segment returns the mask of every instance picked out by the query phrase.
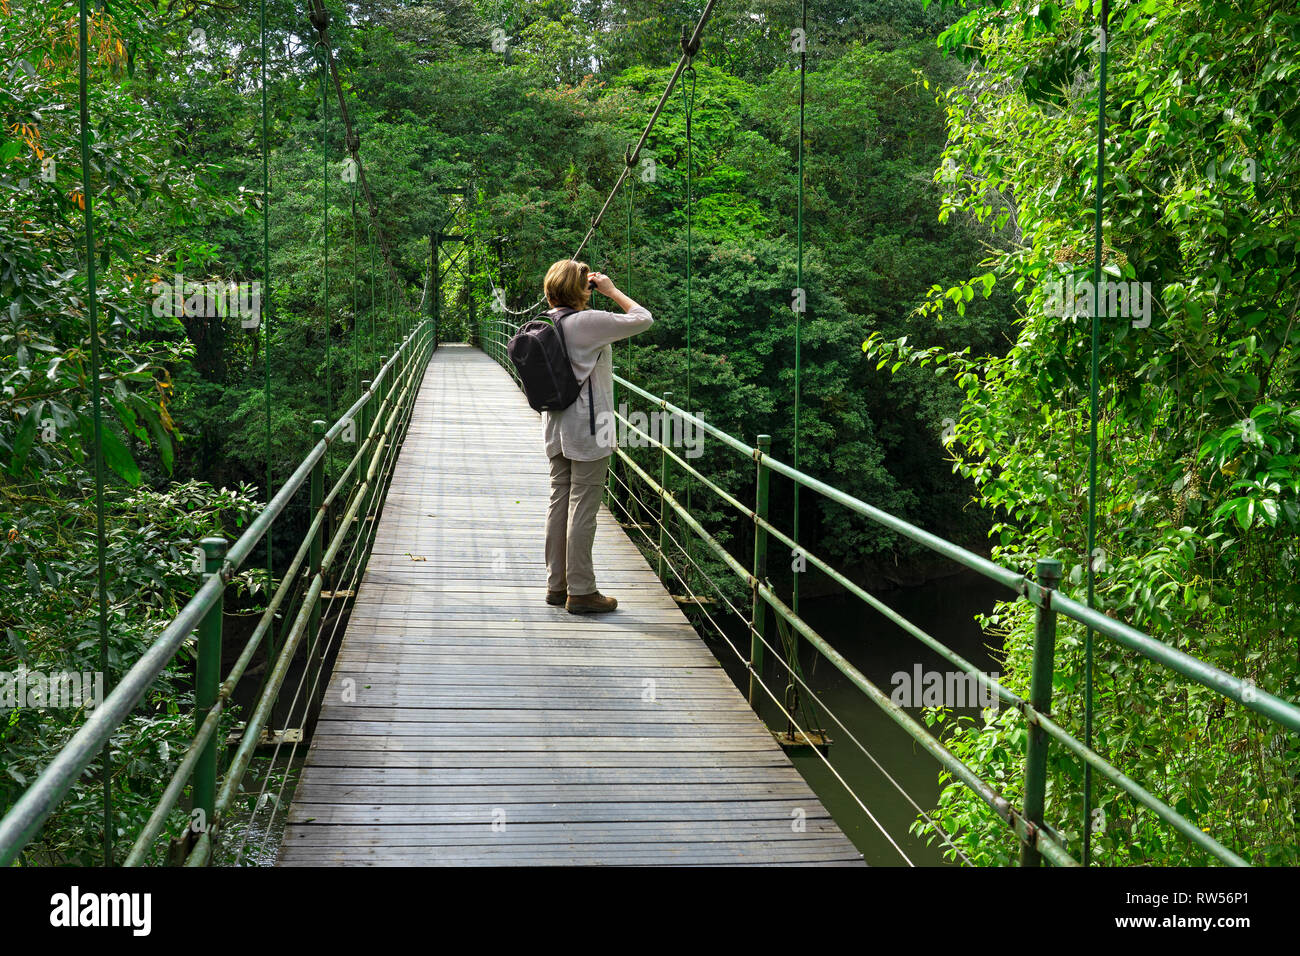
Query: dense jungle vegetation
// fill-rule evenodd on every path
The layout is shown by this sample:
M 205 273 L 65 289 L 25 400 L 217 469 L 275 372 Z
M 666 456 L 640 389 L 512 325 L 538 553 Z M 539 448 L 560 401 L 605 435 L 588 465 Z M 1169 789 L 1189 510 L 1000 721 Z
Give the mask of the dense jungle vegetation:
M 471 239 L 442 290 L 443 341 L 471 340 L 492 310 L 489 276 L 516 309 L 535 302 L 544 269 L 582 239 L 667 80 L 699 4 L 664 0 L 388 0 L 330 1 L 334 51 L 394 272 L 376 264 L 365 202 L 338 173 L 346 155 L 337 108 L 322 109 L 322 79 L 304 4 L 267 0 L 272 333 L 231 319 L 156 314 L 158 278 L 262 279 L 261 134 L 258 17 L 216 0 L 95 3 L 90 58 L 109 551 L 110 685 L 193 593 L 192 542 L 218 531 L 233 539 L 311 446 L 307 423 L 349 405 L 399 321 L 393 302 L 419 303 L 427 282 L 430 235 L 455 214 Z M 814 0 L 808 2 L 800 468 L 876 506 L 1025 572 L 1043 555 L 1063 560 L 1068 591 L 1081 596 L 1087 551 L 1089 321 L 1052 307 L 1049 280 L 1091 276 L 1098 88 L 1094 5 L 1007 0 L 957 5 L 908 0 Z M 1297 370 L 1300 13 L 1282 0 L 1116 0 L 1112 7 L 1103 263 L 1114 277 L 1150 285 L 1150 322 L 1108 319 L 1102 331 L 1097 577 L 1099 607 L 1287 700 L 1300 697 L 1300 404 Z M 48 0 L 0 0 L 0 671 L 97 670 L 95 512 L 77 90 L 77 7 Z M 767 431 L 778 459 L 791 451 L 796 263 L 799 2 L 721 0 L 697 57 L 691 120 L 692 407 L 747 442 Z M 1099 641 L 1096 748 L 1253 862 L 1295 865 L 1297 740 L 1214 695 Z M 685 395 L 686 83 L 670 100 L 646 147 L 655 175 L 636 177 L 583 255 L 656 315 L 654 328 L 617 354 L 620 373 L 654 391 Z M 180 660 L 113 740 L 114 802 L 120 834 L 136 832 L 191 733 L 188 659 Z M 873 587 L 930 580 L 945 567 L 907 542 L 806 498 L 801 533 L 821 555 Z M 1096 787 L 1095 858 L 1110 864 L 1200 864 L 1204 857 L 1112 788 Z M 49 709 L 0 709 L 0 811 L 11 804 L 86 715 Z M 947 728 L 953 750 L 1017 801 L 1024 721 L 1009 711 Z M 27 855 L 28 862 L 94 861 L 99 788 L 88 773 Z M 976 797 L 950 783 L 935 814 L 975 863 L 1012 863 L 1016 842 Z M 1011 690 L 1027 693 L 1033 609 L 1006 603 L 985 622 Z M 1056 677 L 1059 722 L 1081 727 L 1082 633 L 1062 627 Z M 1047 814 L 1077 844 L 1082 770 L 1054 749 Z M 721 486 L 748 495 L 753 464 L 711 450 L 703 460 Z M 240 614 L 264 605 L 269 585 L 256 560 L 236 580 Z M 707 508 L 701 518 L 724 542 L 743 542 L 746 528 Z M 775 486 L 775 520 L 789 525 L 789 490 Z

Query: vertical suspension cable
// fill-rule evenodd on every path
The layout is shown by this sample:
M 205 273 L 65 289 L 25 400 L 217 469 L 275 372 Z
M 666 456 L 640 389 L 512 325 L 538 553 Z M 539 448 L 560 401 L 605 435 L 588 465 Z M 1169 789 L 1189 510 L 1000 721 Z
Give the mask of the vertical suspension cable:
M 360 397 L 360 366 L 358 334 L 357 281 L 358 276 L 357 245 L 356 202 L 357 187 L 355 180 L 352 184 L 351 197 L 351 221 L 352 273 L 350 282 L 352 295 L 352 356 L 354 395 Z
M 800 24 L 797 159 L 797 200 L 796 229 L 797 249 L 795 298 L 792 304 L 795 315 L 794 402 L 792 456 L 794 467 L 798 467 L 799 453 L 801 394 L 801 347 L 802 315 L 807 306 L 807 295 L 803 279 L 803 216 L 805 181 L 805 88 L 807 33 L 806 0 L 802 0 Z M 787 732 L 792 738 L 799 732 L 793 716 L 801 707 L 798 676 L 802 673 L 799 657 L 799 634 L 779 620 L 778 627 L 786 651 L 790 682 L 786 688 Z M 800 484 L 796 481 L 793 488 L 792 539 L 801 552 L 800 533 Z M 792 573 L 791 610 L 797 615 L 799 609 L 801 569 L 794 567 Z M 823 729 L 815 703 L 806 707 L 810 732 L 822 733 Z
M 625 279 L 627 294 L 632 298 L 632 250 L 631 237 L 635 183 L 634 179 L 630 182 L 627 199 L 626 242 L 626 256 Z M 615 456 L 610 463 L 608 482 L 608 494 L 610 502 L 614 503 L 617 459 Z M 630 337 L 623 348 L 628 365 L 627 374 L 629 378 L 634 377 L 634 346 Z M 618 409 L 617 392 L 617 382 L 613 382 L 614 393 L 613 408 Z M 630 166 L 630 152 L 624 156 L 626 161 Z
M 693 412 L 691 395 L 692 375 L 692 252 L 693 248 L 692 225 L 693 179 L 692 175 L 693 153 L 693 127 L 692 120 L 695 97 L 696 73 L 693 65 L 687 65 L 685 72 L 689 79 L 689 87 L 684 83 L 682 88 L 686 130 L 686 193 L 685 208 L 686 230 L 686 256 L 685 267 L 686 289 L 686 354 L 687 362 L 685 407 L 688 414 Z
M 686 312 L 686 400 L 685 407 L 688 414 L 693 414 L 692 391 L 692 296 L 693 251 L 692 218 L 693 194 L 693 116 L 696 88 L 696 70 L 690 60 L 684 72 L 689 80 L 689 93 L 687 84 L 683 83 L 683 96 L 686 125 Z M 685 541 L 688 560 L 685 572 L 687 597 L 691 591 L 689 582 L 694 561 L 690 559 L 691 549 L 691 537 L 686 535 Z M 686 512 L 691 513 L 692 482 L 688 476 L 686 480 Z M 661 442 L 666 439 L 661 433 Z
M 806 0 L 801 0 L 801 26 L 803 41 L 800 48 L 797 163 L 798 178 L 797 199 L 797 255 L 796 284 L 799 308 L 795 308 L 795 351 L 792 467 L 799 469 L 801 388 L 801 318 L 807 299 L 803 283 L 803 237 L 805 80 L 807 36 L 806 15 Z M 793 492 L 793 508 L 792 539 L 800 545 L 800 485 L 795 481 Z M 792 612 L 799 614 L 800 580 L 801 571 L 796 570 L 792 576 Z
M 629 186 L 627 209 L 626 238 L 626 279 L 628 290 L 628 295 L 632 298 L 633 278 L 632 253 L 632 232 L 635 186 L 634 179 Z M 625 351 L 627 355 L 629 366 L 628 379 L 632 378 L 635 373 L 635 355 L 632 336 L 626 342 Z
M 91 183 L 88 92 L 88 19 L 87 0 L 79 0 L 79 111 L 81 171 L 87 270 L 87 313 L 90 339 L 92 416 L 93 420 L 97 571 L 97 605 L 100 672 L 108 678 L 108 629 L 105 513 L 103 496 L 104 476 L 101 370 L 98 321 L 96 261 Z M 111 737 L 103 747 L 100 779 L 102 790 L 102 853 L 104 866 L 112 866 L 113 840 L 111 779 L 112 781 Z
M 265 409 L 266 501 L 270 502 L 273 498 L 271 384 L 270 351 L 273 314 L 269 257 L 269 145 L 268 122 L 266 0 L 261 0 L 259 20 L 260 40 L 260 64 L 262 155 L 262 251 L 263 291 L 262 306 L 263 318 L 264 398 Z M 266 549 L 267 595 L 274 591 L 274 560 L 272 542 L 273 526 L 268 526 L 265 537 Z M 275 659 L 276 642 L 273 623 L 267 630 L 268 660 Z
M 1098 433 L 1100 319 L 1105 300 L 1101 290 L 1103 245 L 1102 221 L 1105 149 L 1105 112 L 1107 72 L 1107 44 L 1109 0 L 1102 0 L 1099 39 L 1099 69 L 1094 240 L 1094 306 L 1092 311 L 1089 404 L 1090 429 L 1087 540 L 1087 603 L 1089 608 L 1095 608 L 1097 447 Z M 1093 632 L 1090 627 L 1085 630 L 1085 747 L 1091 748 L 1093 736 Z M 1091 866 L 1091 766 L 1084 762 L 1083 836 L 1083 866 Z
M 323 308 L 325 333 L 327 422 L 333 423 L 332 404 L 332 383 L 331 324 L 329 308 L 329 183 L 330 177 L 328 151 L 329 106 L 327 52 L 322 32 L 321 69 L 322 115 L 322 170 L 323 192 Z
M 370 296 L 369 319 L 369 356 L 367 362 L 367 370 L 370 371 L 370 364 L 375 358 L 375 315 L 377 300 L 375 284 L 376 280 L 375 245 L 371 217 L 367 216 L 367 229 L 370 252 L 370 270 L 369 274 Z M 373 382 L 377 370 L 369 375 Z

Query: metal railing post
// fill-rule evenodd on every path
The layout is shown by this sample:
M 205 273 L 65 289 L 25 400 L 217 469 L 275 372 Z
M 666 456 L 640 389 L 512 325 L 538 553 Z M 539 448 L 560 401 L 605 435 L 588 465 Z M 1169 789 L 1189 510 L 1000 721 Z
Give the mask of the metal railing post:
M 768 532 L 761 525 L 758 519 L 766 520 L 768 513 L 770 472 L 761 458 L 770 453 L 771 435 L 762 434 L 757 437 L 755 511 L 753 563 L 753 574 L 755 581 L 751 589 L 752 599 L 752 625 L 749 667 L 748 699 L 750 706 L 756 710 L 757 681 L 755 675 L 761 675 L 767 634 L 766 619 L 766 601 L 759 595 L 758 584 L 766 578 Z
M 370 431 L 377 395 L 372 394 L 370 398 L 360 410 L 360 426 L 358 434 L 358 441 L 364 443 Z M 367 448 L 362 455 L 358 465 L 358 478 L 364 478 L 371 450 Z M 362 385 L 363 390 L 369 391 L 373 385 L 372 380 L 363 380 Z
M 472 294 L 469 294 L 467 300 L 467 334 L 470 340 L 471 347 L 480 345 L 479 338 L 479 332 L 476 303 Z
M 1049 716 L 1052 697 L 1056 627 L 1056 612 L 1052 606 L 1052 597 L 1061 580 L 1062 564 L 1057 559 L 1042 558 L 1037 561 L 1037 582 L 1042 590 L 1042 601 L 1037 606 L 1031 677 L 1030 704 L 1039 713 Z M 1046 733 L 1037 722 L 1031 720 L 1028 726 L 1025 763 L 1024 817 L 1035 833 L 1042 831 L 1045 799 L 1048 741 Z M 1030 867 L 1041 866 L 1041 855 L 1035 846 L 1022 842 L 1020 865 Z
M 194 726 L 195 734 L 217 701 L 222 660 L 222 623 L 225 588 L 201 620 L 198 629 L 198 651 L 196 664 Z M 193 807 L 203 813 L 200 825 L 205 828 L 213 822 L 216 795 L 218 742 L 215 734 L 203 749 L 195 765 L 193 791 Z M 204 556 L 205 579 L 221 573 L 229 543 L 223 538 L 213 537 L 200 541 Z
M 660 488 L 659 505 L 658 556 L 658 575 L 661 581 L 665 580 L 666 560 L 665 562 L 666 514 L 667 508 L 665 498 L 667 491 L 667 461 L 664 417 L 667 413 L 666 408 L 660 418 L 659 438 L 660 448 L 660 467 L 659 484 Z M 672 392 L 664 392 L 663 399 L 665 405 L 669 402 L 672 396 Z
M 434 233 L 430 238 L 431 245 L 432 277 L 430 300 L 430 313 L 434 323 L 435 338 L 441 340 L 442 299 L 440 263 L 440 234 Z
M 313 602 L 309 620 L 311 639 L 308 646 L 308 670 L 307 679 L 309 691 L 304 731 L 313 727 L 320 708 L 322 690 L 320 684 L 320 677 L 323 661 L 320 637 L 321 627 L 321 602 L 318 596 Z M 313 516 L 322 510 L 324 497 L 324 455 L 312 468 L 310 483 L 310 512 Z M 323 520 L 312 538 L 309 550 L 309 580 L 320 572 L 324 545 L 325 525 Z M 327 423 L 321 420 L 314 420 L 311 424 L 313 445 L 319 444 L 327 429 Z

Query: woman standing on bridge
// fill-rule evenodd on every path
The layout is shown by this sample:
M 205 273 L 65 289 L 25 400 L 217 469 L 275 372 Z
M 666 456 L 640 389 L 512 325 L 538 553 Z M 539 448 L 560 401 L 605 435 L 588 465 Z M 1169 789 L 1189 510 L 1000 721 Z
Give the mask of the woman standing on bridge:
M 547 518 L 545 549 L 548 578 L 547 604 L 565 606 L 570 613 L 596 613 L 614 610 L 618 601 L 597 591 L 592 555 L 596 518 L 615 439 L 611 344 L 645 330 L 654 322 L 650 312 L 619 290 L 605 273 L 591 273 L 586 263 L 566 259 L 555 262 L 544 277 L 544 292 L 552 309 L 565 308 L 577 310 L 562 318 L 562 332 L 576 380 L 584 385 L 576 402 L 559 412 L 542 412 L 545 448 L 550 461 L 550 499 Z M 587 308 L 592 288 L 600 292 L 624 310 L 625 314 Z

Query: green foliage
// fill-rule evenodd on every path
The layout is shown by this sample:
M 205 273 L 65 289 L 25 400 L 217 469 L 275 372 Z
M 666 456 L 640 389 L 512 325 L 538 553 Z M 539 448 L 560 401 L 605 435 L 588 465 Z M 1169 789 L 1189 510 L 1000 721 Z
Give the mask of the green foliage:
M 93 490 L 82 476 L 76 487 L 48 488 L 40 495 L 2 487 L 5 526 L 0 548 L 0 622 L 7 640 L 0 658 L 0 670 L 11 676 L 21 668 L 42 674 L 100 672 Z M 197 588 L 193 547 L 204 536 L 237 534 L 257 506 L 248 488 L 231 491 L 196 483 L 175 484 L 165 491 L 108 489 L 105 506 L 109 518 L 106 562 L 109 569 L 108 673 L 103 676 L 103 692 L 111 691 L 114 679 L 134 663 Z M 119 835 L 138 832 L 152 810 L 159 786 L 176 768 L 193 733 L 192 694 L 187 688 L 193 655 L 188 644 L 111 739 L 115 823 Z M 19 707 L 0 710 L 0 750 L 8 774 L 0 782 L 0 807 L 8 807 L 85 720 L 87 708 Z M 28 863 L 98 863 L 101 795 L 94 769 L 81 779 L 25 857 Z M 249 584 L 243 574 L 234 593 Z
M 1113 278 L 1151 284 L 1151 314 L 1103 317 L 1101 321 L 1096 573 L 1099 608 L 1288 700 L 1300 692 L 1295 635 L 1300 606 L 1296 544 L 1300 521 L 1300 412 L 1296 383 L 1297 225 L 1293 192 L 1280 186 L 1295 174 L 1297 106 L 1279 93 L 1277 78 L 1300 69 L 1295 14 L 1256 3 L 1241 8 L 1145 0 L 1115 5 L 1110 32 L 1103 266 Z M 1039 554 L 1063 559 L 1068 589 L 1080 589 L 1087 575 L 1089 321 L 1053 303 L 1052 282 L 1089 280 L 1096 167 L 1096 46 L 1088 7 L 1012 3 L 976 9 L 943 36 L 948 51 L 974 53 L 978 69 L 945 96 L 952 175 L 943 212 L 994 223 L 1002 238 L 976 279 L 933 289 L 925 316 L 960 315 L 992 287 L 1008 286 L 1025 304 L 1006 355 L 985 358 L 949 353 L 945 368 L 965 393 L 950 445 L 956 469 L 976 482 L 981 503 L 993 514 L 994 556 L 1028 571 Z M 1097 639 L 1095 747 L 1119 767 L 1221 841 L 1258 863 L 1295 864 L 1295 738 L 1206 690 Z M 1110 865 L 1202 863 L 1205 857 L 1114 788 L 1096 784 L 1096 858 Z M 982 862 L 1008 862 L 1014 849 L 974 796 L 953 783 L 944 791 L 940 818 Z M 952 748 L 985 777 L 1012 782 L 1021 761 L 1014 722 L 962 726 Z M 1057 747 L 1047 794 L 1050 821 L 1080 846 L 1082 770 Z M 1071 627 L 1061 636 L 1055 682 L 1061 722 L 1081 736 L 1082 635 Z M 1023 611 L 1004 606 L 1006 673 L 1022 681 L 1028 670 L 1033 622 Z M 876 360 L 915 367 L 945 355 L 871 336 L 862 346 Z
M 666 82 L 698 3 L 488 0 L 330 4 L 338 72 L 376 209 L 341 176 L 345 133 L 334 96 L 324 117 L 320 65 L 295 4 L 271 0 L 268 75 L 270 212 L 263 218 L 258 23 L 207 4 L 93 15 L 91 176 L 96 218 L 113 669 L 128 667 L 194 587 L 185 546 L 208 532 L 234 532 L 307 452 L 310 420 L 336 417 L 374 373 L 422 292 L 439 297 L 443 338 L 478 335 L 498 285 L 514 309 L 536 302 L 544 269 L 581 242 Z M 1071 589 L 1083 583 L 1088 322 L 1049 313 L 1048 280 L 1089 277 L 1096 55 L 1086 5 L 996 3 L 961 11 L 916 0 L 833 0 L 808 6 L 799 432 L 794 430 L 798 56 L 790 47 L 800 3 L 720 4 L 693 66 L 690 328 L 686 325 L 686 118 L 680 94 L 670 98 L 629 182 L 582 253 L 655 313 L 653 329 L 615 351 L 619 372 L 745 439 L 772 434 L 774 455 L 840 488 L 945 536 L 1027 569 L 1040 553 L 1063 557 Z M 1294 140 L 1295 15 L 1204 3 L 1133 0 L 1115 10 L 1104 260 L 1118 278 L 1153 284 L 1151 325 L 1108 320 L 1103 337 L 1100 602 L 1110 612 L 1283 696 L 1296 696 L 1296 527 L 1300 520 L 1300 403 L 1296 402 Z M 97 661 L 88 334 L 74 32 L 67 8 L 10 0 L 0 43 L 0 561 L 7 665 L 84 667 Z M 1293 742 L 1113 648 L 1098 649 L 1098 747 L 1203 825 L 1265 862 L 1294 862 Z M 120 832 L 134 832 L 190 728 L 184 656 L 113 741 Z M 922 578 L 930 569 L 916 546 L 805 498 L 800 534 L 822 557 L 868 581 Z M 267 280 L 263 326 L 251 331 L 229 316 L 155 316 L 153 284 L 180 271 L 193 280 Z M 1008 713 L 987 724 L 953 724 L 933 713 L 957 753 L 1016 798 L 1024 728 Z M 1107 862 L 1200 862 L 1162 828 L 1107 792 L 1099 848 Z M 13 712 L 0 736 L 9 769 L 0 807 L 11 801 L 83 715 Z M 955 783 L 942 794 L 939 815 L 976 862 L 1008 862 L 1015 842 Z M 97 792 L 87 776 L 28 861 L 89 861 Z M 985 625 L 1005 643 L 1007 681 L 1023 693 L 1032 621 L 1023 606 L 1004 606 Z M 1077 845 L 1079 769 L 1056 753 L 1048 810 Z M 713 445 L 693 464 L 742 501 L 753 484 L 752 464 Z M 1063 627 L 1057 687 L 1064 722 L 1078 725 L 1080 635 Z M 701 491 L 692 509 L 723 545 L 744 554 L 752 527 Z M 700 548 L 691 555 L 737 604 L 748 598 Z M 788 528 L 794 507 L 787 482 L 773 482 L 772 520 Z M 443 240 L 438 285 L 428 278 L 430 236 L 454 228 L 467 241 Z M 296 540 L 303 516 L 289 511 L 277 546 Z M 267 584 L 250 573 L 236 583 L 251 594 Z M 270 276 L 262 275 L 263 228 L 270 242 Z

